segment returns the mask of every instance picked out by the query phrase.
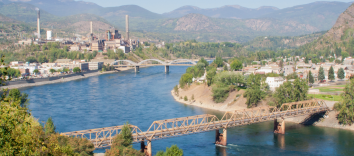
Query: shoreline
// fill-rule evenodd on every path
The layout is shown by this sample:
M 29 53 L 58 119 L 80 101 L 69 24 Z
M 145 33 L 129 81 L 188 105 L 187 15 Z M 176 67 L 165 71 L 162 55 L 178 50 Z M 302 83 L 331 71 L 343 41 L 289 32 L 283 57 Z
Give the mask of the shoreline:
M 85 74 L 84 76 L 75 76 L 67 78 L 57 80 L 49 81 L 40 82 L 34 83 L 30 83 L 14 85 L 6 86 L 1 86 L 0 89 L 17 89 L 21 88 L 32 87 L 44 85 L 50 84 L 59 83 L 67 82 L 76 80 L 83 79 L 95 76 L 98 76 L 104 74 L 119 73 L 117 72 L 126 71 L 134 68 L 123 68 L 121 69 L 120 69 L 112 71 L 100 72 L 99 70 L 98 72 Z
M 315 126 L 340 129 L 354 131 L 354 124 L 350 126 L 351 125 L 346 125 L 346 126 L 339 124 L 338 120 L 336 118 L 339 112 L 338 112 L 334 110 L 333 109 L 334 104 L 338 101 L 325 101 L 325 102 L 330 109 L 328 116 L 324 117 L 311 125 Z M 177 103 L 178 102 L 184 104 L 213 110 L 224 112 L 235 110 L 239 110 L 248 109 L 246 108 L 242 108 L 230 109 L 234 103 L 227 103 L 219 104 L 216 106 L 205 105 L 199 104 L 196 100 L 192 101 L 184 101 L 184 99 L 180 99 L 175 93 L 174 90 L 171 90 L 171 94 Z M 300 117 L 286 118 L 285 120 L 286 122 L 290 122 L 300 124 L 309 116 L 298 116 Z

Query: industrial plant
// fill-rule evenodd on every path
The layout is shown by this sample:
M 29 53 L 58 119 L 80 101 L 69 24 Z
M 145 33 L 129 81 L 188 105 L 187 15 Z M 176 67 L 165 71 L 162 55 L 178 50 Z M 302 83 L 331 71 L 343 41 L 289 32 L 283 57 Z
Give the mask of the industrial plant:
M 81 35 L 75 34 L 75 37 L 69 38 L 61 38 L 56 35 L 54 38 L 53 34 L 53 30 L 47 29 L 46 32 L 46 38 L 41 38 L 40 10 L 37 7 L 37 32 L 34 33 L 34 38 L 26 39 L 18 41 L 18 44 L 28 45 L 31 44 L 44 44 L 48 42 L 59 42 L 63 45 L 68 46 L 70 51 L 74 51 L 91 52 L 95 51 L 104 53 L 108 50 L 112 50 L 115 52 L 120 49 L 125 53 L 128 53 L 135 49 L 139 44 L 139 40 L 132 40 L 129 36 L 129 17 L 130 16 L 126 15 L 126 35 L 124 39 L 117 29 L 106 30 L 104 35 L 100 34 L 94 34 L 93 20 L 86 24 L 90 25 L 90 32 L 86 35 Z

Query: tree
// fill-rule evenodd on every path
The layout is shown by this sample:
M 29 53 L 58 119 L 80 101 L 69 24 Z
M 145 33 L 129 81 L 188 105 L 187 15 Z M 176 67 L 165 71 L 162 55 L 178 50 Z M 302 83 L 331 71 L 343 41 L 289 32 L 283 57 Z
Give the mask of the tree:
M 224 65 L 223 69 L 224 71 L 228 71 L 228 69 L 227 65 Z
M 27 94 L 21 94 L 18 89 L 14 89 L 9 91 L 5 89 L 0 99 L 0 139 L 0 153 L 7 155 L 75 155 L 73 150 L 67 145 L 62 145 L 58 143 L 58 134 L 45 135 L 42 127 L 35 118 L 32 117 L 27 107 L 28 103 Z
M 188 101 L 188 97 L 186 96 L 184 96 L 184 101 Z
M 50 69 L 50 71 L 52 74 L 57 71 L 54 69 Z
M 309 83 L 313 84 L 314 82 L 314 78 L 311 71 L 310 70 L 308 74 L 309 76 L 308 75 Z
M 177 96 L 179 96 L 179 91 L 178 86 L 177 84 L 174 88 L 174 91 Z
M 183 150 L 178 148 L 178 146 L 177 145 L 172 145 L 169 149 L 167 146 L 165 153 L 164 151 L 160 151 L 155 155 L 158 156 L 183 156 Z
M 110 156 L 123 156 L 127 155 L 138 156 L 143 156 L 144 154 L 139 151 L 132 148 L 132 144 L 133 140 L 130 126 L 128 122 L 123 126 L 123 127 L 120 134 L 116 135 L 113 140 L 111 147 L 111 149 L 107 150 L 106 151 L 105 155 Z
M 46 135 L 50 134 L 54 134 L 55 132 L 55 127 L 51 117 L 49 118 L 48 119 L 46 123 L 44 129 L 45 129 L 45 133 Z
M 324 70 L 323 67 L 320 67 L 318 74 L 318 79 L 319 81 L 323 81 L 325 78 Z
M 337 73 L 337 77 L 342 80 L 343 79 L 345 78 L 345 73 L 343 68 L 340 68 Z
M 275 102 L 277 107 L 281 107 L 282 104 L 292 102 L 302 101 L 307 100 L 307 93 L 309 88 L 307 84 L 306 80 L 302 80 L 298 78 L 296 78 L 293 84 L 289 81 L 285 82 L 279 87 L 278 87 L 273 95 L 274 99 L 275 97 Z
M 237 71 L 242 69 L 243 67 L 242 62 L 238 60 L 234 60 L 230 65 L 231 70 L 236 70 Z
M 200 63 L 198 62 L 204 63 L 205 66 L 208 66 L 209 65 L 208 61 L 207 61 L 203 58 L 202 58 L 197 62 Z
M 335 79 L 334 71 L 333 66 L 331 66 L 328 72 L 328 79 L 332 81 Z
M 282 71 L 283 65 L 283 59 L 281 59 L 279 63 L 279 67 L 281 68 Z
M 70 70 L 67 68 L 63 68 L 63 72 L 68 73 Z
M 184 88 L 185 85 L 189 83 L 192 83 L 193 75 L 188 73 L 184 73 L 186 74 L 183 74 L 179 82 L 181 88 Z
M 35 73 L 36 75 L 40 72 L 38 71 L 40 70 L 36 69 L 32 72 Z
M 224 65 L 222 58 L 220 57 L 215 57 L 217 58 L 213 61 L 217 66 L 218 67 L 223 67 L 223 63 Z
M 75 67 L 74 69 L 73 67 L 73 72 L 77 73 L 82 71 L 81 70 L 79 67 Z
M 353 111 L 354 105 L 354 79 L 352 79 L 351 78 L 350 83 L 348 83 L 343 91 L 345 92 L 341 94 L 342 99 L 343 99 L 342 101 L 335 104 L 334 107 L 335 110 L 339 111 L 339 113 L 337 117 L 339 122 L 340 123 L 344 125 L 350 125 L 354 123 L 354 109 Z
M 213 84 L 213 80 L 216 74 L 216 68 L 214 68 L 210 69 L 207 73 L 206 77 L 207 81 L 207 85 L 210 86 Z
M 257 105 L 258 102 L 265 97 L 265 92 L 262 90 L 261 89 L 262 84 L 261 83 L 261 75 L 257 74 L 257 75 L 252 74 L 248 77 L 247 82 L 247 86 L 246 93 L 245 91 L 244 95 L 247 99 L 247 101 L 246 103 L 249 108 L 255 105 Z

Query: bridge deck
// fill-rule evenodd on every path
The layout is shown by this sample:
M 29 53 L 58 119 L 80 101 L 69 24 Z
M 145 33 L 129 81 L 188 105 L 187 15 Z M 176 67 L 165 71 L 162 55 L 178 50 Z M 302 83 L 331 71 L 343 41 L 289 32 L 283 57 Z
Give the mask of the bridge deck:
M 310 100 L 306 101 L 283 104 L 281 108 L 270 107 L 254 108 L 256 109 L 239 110 L 231 112 L 226 112 L 222 119 L 220 120 L 214 115 L 209 114 L 180 118 L 156 121 L 153 123 L 147 131 L 143 132 L 136 126 L 130 125 L 132 131 L 133 141 L 136 143 L 143 141 L 149 141 L 192 134 L 205 132 L 220 129 L 261 122 L 273 120 L 277 118 L 284 118 L 307 115 L 324 112 L 330 110 L 323 101 Z M 86 138 L 92 142 L 96 148 L 102 148 L 110 146 L 115 136 L 120 133 L 123 126 L 116 126 L 112 127 L 79 131 L 63 133 L 61 135 Z

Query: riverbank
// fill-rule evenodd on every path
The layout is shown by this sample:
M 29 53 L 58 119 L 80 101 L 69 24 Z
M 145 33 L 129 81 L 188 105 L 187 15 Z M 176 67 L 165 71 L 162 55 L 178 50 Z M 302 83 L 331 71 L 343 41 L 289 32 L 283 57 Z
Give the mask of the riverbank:
M 179 94 L 177 95 L 172 89 L 171 93 L 174 98 L 177 102 L 189 105 L 210 109 L 224 112 L 228 111 L 248 109 L 246 103 L 247 99 L 243 97 L 244 90 L 236 91 L 230 93 L 228 98 L 222 103 L 215 103 L 212 98 L 212 93 L 211 88 L 203 84 L 193 84 L 186 89 L 178 89 Z M 350 130 L 354 130 L 354 125 L 348 126 L 344 126 L 339 124 L 337 118 L 338 112 L 334 111 L 333 107 L 336 101 L 325 101 L 326 104 L 331 110 L 326 117 L 321 119 L 313 124 L 313 125 L 317 126 L 335 128 Z M 291 122 L 300 124 L 309 116 L 299 116 L 301 117 L 288 118 L 284 121 Z M 184 96 L 187 96 L 188 100 L 186 101 L 184 100 Z M 263 103 L 257 107 L 265 106 L 265 103 Z M 194 95 L 194 100 L 190 100 L 192 95 Z
M 108 74 L 115 73 L 120 71 L 124 71 L 132 69 L 133 68 L 118 68 L 118 70 L 111 71 L 107 71 L 103 72 L 99 71 L 97 72 L 80 75 L 67 78 L 60 79 L 51 81 L 47 81 L 32 83 L 28 83 L 15 85 L 5 86 L 1 86 L 0 89 L 10 89 L 21 88 L 37 86 L 45 85 L 50 84 L 66 82 L 71 81 L 82 79 L 90 77 L 97 76 L 103 74 Z
M 212 89 L 205 84 L 197 84 L 193 83 L 192 85 L 185 89 L 183 89 L 179 88 L 178 92 L 178 96 L 172 89 L 171 93 L 175 100 L 178 102 L 199 107 L 225 112 L 228 111 L 247 109 L 247 107 L 246 103 L 247 99 L 243 96 L 243 92 L 244 94 L 245 90 L 242 90 L 230 92 L 228 97 L 225 101 L 221 103 L 217 103 L 213 101 L 212 94 Z M 184 99 L 186 95 L 188 99 L 186 102 Z M 260 104 L 258 107 L 264 106 L 264 104 Z M 192 100 L 192 95 L 194 95 L 194 100 Z

